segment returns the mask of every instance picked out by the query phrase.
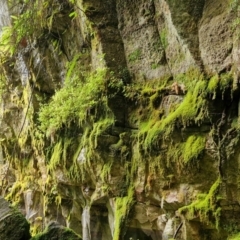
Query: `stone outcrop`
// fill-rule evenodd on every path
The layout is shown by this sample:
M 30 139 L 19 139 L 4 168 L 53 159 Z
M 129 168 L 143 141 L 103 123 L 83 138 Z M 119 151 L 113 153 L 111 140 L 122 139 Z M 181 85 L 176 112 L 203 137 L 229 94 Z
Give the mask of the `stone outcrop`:
M 210 239 L 214 240 L 237 239 L 240 228 L 239 162 L 240 60 L 239 27 L 239 0 L 131 0 L 79 0 L 21 1 L 15 4 L 0 0 L 0 28 L 1 34 L 0 57 L 1 61 L 0 72 L 1 109 L 0 126 L 0 178 L 1 194 L 20 209 L 30 223 L 33 239 L 68 239 L 100 240 L 159 239 Z M 69 227 L 77 234 L 70 232 Z
M 10 207 L 8 202 L 2 198 L 0 198 L 0 239 L 17 240 L 28 240 L 30 239 L 30 235 L 29 231 L 30 227 L 29 224 L 22 214 L 17 210 Z

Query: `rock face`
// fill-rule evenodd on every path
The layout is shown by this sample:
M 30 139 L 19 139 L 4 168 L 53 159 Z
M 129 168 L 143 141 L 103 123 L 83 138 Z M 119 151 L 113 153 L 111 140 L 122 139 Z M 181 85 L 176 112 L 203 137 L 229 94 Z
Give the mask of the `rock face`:
M 17 240 L 28 240 L 30 239 L 30 235 L 29 231 L 30 227 L 29 224 L 21 213 L 9 207 L 9 203 L 5 200 L 2 198 L 0 198 L 0 239 Z
M 240 87 L 239 0 L 84 0 L 52 0 L 20 1 L 15 4 L 5 0 L 0 0 L 0 83 L 1 103 L 0 126 L 0 180 L 1 194 L 20 209 L 30 223 L 33 239 L 59 239 L 69 238 L 69 227 L 81 237 L 72 234 L 72 239 L 97 240 L 124 240 L 135 239 L 144 240 L 173 239 L 186 240 L 209 239 L 214 240 L 237 239 L 240 230 L 239 141 Z M 51 227 L 44 228 L 54 221 L 60 226 Z

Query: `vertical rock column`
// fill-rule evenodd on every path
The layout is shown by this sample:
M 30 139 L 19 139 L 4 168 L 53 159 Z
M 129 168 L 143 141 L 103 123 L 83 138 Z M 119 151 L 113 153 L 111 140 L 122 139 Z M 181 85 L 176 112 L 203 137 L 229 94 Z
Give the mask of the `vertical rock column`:
M 90 208 L 89 206 L 85 206 L 84 210 L 83 208 L 82 219 L 82 235 L 83 239 L 87 240 L 91 240 L 90 227 Z
M 121 36 L 118 29 L 118 21 L 116 9 L 116 4 L 115 0 L 106 1 L 102 0 L 97 2 L 92 0 L 83 0 L 83 7 L 86 15 L 88 19 L 91 24 L 92 34 L 91 40 L 92 52 L 92 68 L 103 67 L 107 67 L 111 72 L 112 70 L 113 77 L 120 78 L 125 82 L 130 81 L 126 73 L 128 72 L 127 67 L 125 56 L 124 48 Z M 115 96 L 109 100 L 109 106 L 114 113 L 117 125 L 124 126 L 125 122 L 125 106 L 123 98 L 120 94 L 114 94 Z

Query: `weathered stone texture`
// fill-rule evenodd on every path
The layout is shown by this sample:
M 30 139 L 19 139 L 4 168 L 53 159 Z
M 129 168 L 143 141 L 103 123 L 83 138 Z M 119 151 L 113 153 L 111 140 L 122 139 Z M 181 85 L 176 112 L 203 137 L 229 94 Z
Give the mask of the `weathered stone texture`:
M 10 207 L 8 202 L 2 198 L 0 198 L 0 239 L 7 240 L 29 240 L 30 238 L 29 228 L 29 224 L 22 214 L 15 209 L 14 209 Z
M 33 41 L 29 41 L 26 48 L 21 48 L 15 56 L 3 64 L 7 81 L 7 89 L 2 96 L 2 105 L 0 132 L 0 166 L 2 195 L 16 201 L 35 231 L 41 231 L 48 226 L 44 233 L 31 239 L 47 239 L 122 240 L 136 239 L 143 240 L 176 239 L 181 240 L 200 239 L 224 240 L 235 231 L 240 231 L 239 152 L 239 127 L 233 128 L 239 121 L 239 92 L 240 58 L 239 27 L 232 27 L 239 13 L 230 8 L 228 1 L 224 0 L 82 0 L 73 5 L 66 0 L 53 0 L 59 8 L 53 19 L 53 26 Z M 75 74 L 87 74 L 101 68 L 108 68 L 113 86 L 107 88 L 108 106 L 114 116 L 114 123 L 102 133 L 100 128 L 93 132 L 94 121 L 103 109 L 97 109 L 94 117 L 88 121 L 74 121 L 63 125 L 61 130 L 50 129 L 48 134 L 35 131 L 39 122 L 38 111 L 45 104 L 49 103 L 57 90 L 65 86 L 67 69 L 74 59 L 80 65 Z M 170 130 L 170 136 L 159 139 L 152 138 L 150 150 L 147 141 L 156 120 L 166 120 L 187 97 L 188 90 L 182 82 L 186 74 L 197 86 L 195 70 L 201 76 L 200 83 L 204 77 L 207 85 L 212 76 L 216 77 L 217 85 L 221 80 L 221 73 L 225 78 L 222 85 L 210 90 L 208 86 L 203 87 L 206 100 L 202 111 L 208 113 L 198 121 L 190 118 L 184 123 L 180 114 L 174 121 L 174 129 Z M 0 239 L 28 240 L 28 223 L 0 198 Z M 209 223 L 195 208 L 188 217 L 177 210 L 206 196 L 220 175 L 222 182 L 218 190 L 218 207 L 222 209 L 221 217 L 210 209 L 206 214 L 210 219 Z M 184 162 L 184 158 L 179 154 L 184 148 L 189 137 L 201 135 L 206 140 L 200 154 L 189 163 Z M 10 22 L 5 1 L 0 1 L 0 30 Z M 57 164 L 52 164 L 55 146 L 62 137 L 62 142 L 71 139 L 69 148 L 62 144 L 61 154 L 57 158 Z M 213 223 L 219 217 L 222 223 L 220 231 Z M 234 84 L 230 87 L 229 73 L 233 74 Z M 54 47 L 53 40 L 58 40 L 59 48 Z M 151 124 L 148 131 L 144 132 L 144 125 Z M 79 139 L 84 139 L 84 145 L 78 146 Z M 117 223 L 120 227 L 119 236 L 114 235 L 117 231 Z M 88 130 L 93 133 L 85 136 L 83 132 Z M 121 219 L 118 215 L 120 209 L 124 214 Z M 64 110 L 64 100 L 58 114 Z M 79 236 L 71 232 L 66 227 L 73 229 Z M 44 135 L 44 141 L 40 141 L 40 134 Z M 155 132 L 161 130 L 161 122 Z M 94 109 L 88 108 L 89 116 Z M 11 159 L 10 166 L 5 162 Z M 74 12 L 75 18 L 69 17 Z M 206 199 L 211 203 L 212 198 Z

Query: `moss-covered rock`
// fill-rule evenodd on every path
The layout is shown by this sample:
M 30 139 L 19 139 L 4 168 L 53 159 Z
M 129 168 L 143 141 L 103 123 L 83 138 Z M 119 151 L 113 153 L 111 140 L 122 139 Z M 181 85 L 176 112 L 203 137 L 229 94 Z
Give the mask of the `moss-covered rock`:
M 5 240 L 26 240 L 30 239 L 30 235 L 29 230 L 30 227 L 29 224 L 22 214 L 18 211 L 17 210 L 10 207 L 7 201 L 2 198 L 0 198 L 0 239 Z
M 82 238 L 73 231 L 71 229 L 61 226 L 58 224 L 54 222 L 52 222 L 46 229 L 43 233 L 40 233 L 30 239 L 33 240 L 81 240 Z

